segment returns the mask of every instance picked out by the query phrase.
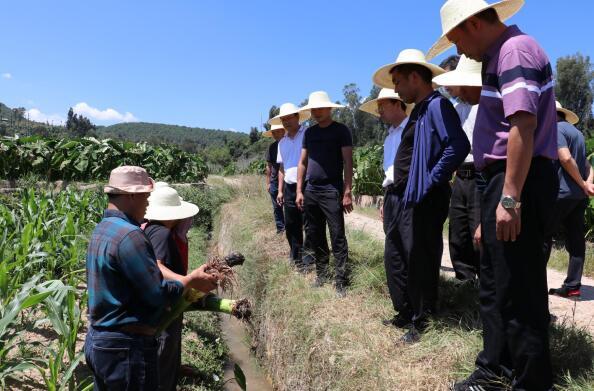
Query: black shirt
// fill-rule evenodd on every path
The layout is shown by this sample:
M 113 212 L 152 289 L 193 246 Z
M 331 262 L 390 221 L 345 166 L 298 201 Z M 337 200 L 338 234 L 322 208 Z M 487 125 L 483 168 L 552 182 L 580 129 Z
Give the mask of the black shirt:
M 153 246 L 156 258 L 161 261 L 170 270 L 177 274 L 183 275 L 184 271 L 183 262 L 175 241 L 171 232 L 171 230 L 155 221 L 152 221 L 147 224 L 144 231 Z
M 352 147 L 352 136 L 350 130 L 343 124 L 336 122 L 332 122 L 328 127 L 322 128 L 317 124 L 308 128 L 305 132 L 303 140 L 303 148 L 307 150 L 308 156 L 308 161 L 306 177 L 307 185 L 306 190 L 324 190 L 337 189 L 341 194 L 343 190 L 343 168 L 342 147 Z
M 270 177 L 270 183 L 278 183 L 278 174 L 280 165 L 277 161 L 278 146 L 279 142 L 275 140 L 268 148 L 266 152 L 265 158 L 268 163 L 270 163 L 271 168 Z
M 418 112 L 415 108 L 411 114 L 408 122 L 403 131 L 401 138 L 401 142 L 397 151 L 394 162 L 394 182 L 393 186 L 400 192 L 404 192 L 407 184 L 411 163 L 413 151 L 414 143 L 415 127 L 418 116 Z

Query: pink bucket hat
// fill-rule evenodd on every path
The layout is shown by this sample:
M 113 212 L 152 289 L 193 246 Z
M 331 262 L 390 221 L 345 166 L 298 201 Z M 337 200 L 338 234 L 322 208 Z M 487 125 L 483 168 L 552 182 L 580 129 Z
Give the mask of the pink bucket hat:
M 143 168 L 136 166 L 123 166 L 115 168 L 111 171 L 108 184 L 104 188 L 104 193 L 117 194 L 148 193 L 153 191 L 155 183 L 153 179 L 149 177 L 147 171 Z

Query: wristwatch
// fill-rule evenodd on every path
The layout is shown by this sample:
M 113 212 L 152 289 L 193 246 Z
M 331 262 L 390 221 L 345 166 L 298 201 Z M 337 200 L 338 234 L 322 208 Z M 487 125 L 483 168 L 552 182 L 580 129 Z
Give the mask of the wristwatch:
M 517 209 L 521 207 L 521 202 L 515 200 L 512 196 L 508 195 L 503 195 L 501 198 L 500 202 L 504 209 Z

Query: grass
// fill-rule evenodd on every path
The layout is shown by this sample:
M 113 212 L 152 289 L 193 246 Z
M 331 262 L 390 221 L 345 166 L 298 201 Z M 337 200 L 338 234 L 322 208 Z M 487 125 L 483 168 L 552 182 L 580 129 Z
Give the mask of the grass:
M 553 247 L 549 261 L 548 266 L 560 271 L 561 272 L 566 274 L 567 270 L 569 260 L 569 256 L 562 243 L 554 243 Z M 589 277 L 594 278 L 594 244 L 587 241 L 586 246 L 586 256 L 585 258 L 583 275 Z
M 305 389 L 358 390 L 394 389 L 401 390 L 444 390 L 451 381 L 466 376 L 473 370 L 474 360 L 482 345 L 481 325 L 478 313 L 477 292 L 473 286 L 457 284 L 451 280 L 441 279 L 441 312 L 439 318 L 433 321 L 420 343 L 413 346 L 402 346 L 397 341 L 404 332 L 381 325 L 381 320 L 393 314 L 386 287 L 383 265 L 383 244 L 362 232 L 347 229 L 351 262 L 353 266 L 353 284 L 346 299 L 337 299 L 331 286 L 316 289 L 309 287 L 314 278 L 313 272 L 304 276 L 296 272 L 286 261 L 287 245 L 284 238 L 274 234 L 271 212 L 262 181 L 244 179 L 237 200 L 223 209 L 221 226 L 218 232 L 218 245 L 226 251 L 233 249 L 243 251 L 247 260 L 240 274 L 242 294 L 251 298 L 255 303 L 254 334 L 258 342 L 256 352 L 276 388 L 282 390 Z M 551 348 L 559 390 L 590 390 L 594 388 L 593 357 L 594 346 L 589 333 L 569 325 L 552 327 Z

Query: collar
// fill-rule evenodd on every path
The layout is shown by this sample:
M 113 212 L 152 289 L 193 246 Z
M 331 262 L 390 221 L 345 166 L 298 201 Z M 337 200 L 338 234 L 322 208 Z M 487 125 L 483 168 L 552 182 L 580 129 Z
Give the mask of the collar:
M 140 226 L 141 225 L 137 222 L 130 216 L 123 212 L 119 210 L 113 209 L 106 209 L 104 212 L 103 218 L 115 217 L 120 218 L 136 226 Z
M 291 140 L 295 140 L 299 134 L 305 131 L 305 125 L 301 124 L 298 130 L 293 137 L 291 137 L 287 134 L 288 135 L 284 136 Z
M 410 116 L 411 117 L 415 118 L 415 120 L 418 119 L 419 114 L 421 110 L 425 110 L 429 103 L 429 102 L 438 97 L 443 97 L 443 95 L 437 90 L 435 90 L 427 96 L 420 102 L 416 104 Z
M 407 115 L 398 126 L 393 126 L 392 124 L 388 130 L 388 131 L 390 134 L 399 130 L 403 130 L 407 124 L 409 119 L 409 118 Z
M 490 59 L 497 55 L 502 46 L 506 41 L 512 37 L 523 34 L 521 30 L 519 29 L 517 25 L 510 25 L 506 29 L 495 41 L 487 50 L 483 57 L 483 64 L 487 63 Z

